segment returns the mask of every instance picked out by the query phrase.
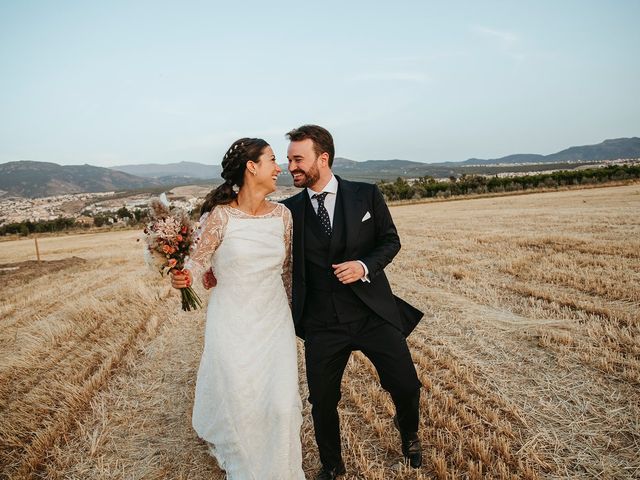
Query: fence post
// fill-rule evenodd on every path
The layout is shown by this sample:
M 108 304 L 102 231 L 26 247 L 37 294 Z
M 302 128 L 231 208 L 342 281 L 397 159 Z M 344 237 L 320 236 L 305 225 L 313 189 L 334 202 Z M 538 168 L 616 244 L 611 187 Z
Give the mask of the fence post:
M 39 249 L 37 236 L 34 236 L 35 245 L 37 260 L 39 262 L 41 261 L 40 256 L 40 254 Z

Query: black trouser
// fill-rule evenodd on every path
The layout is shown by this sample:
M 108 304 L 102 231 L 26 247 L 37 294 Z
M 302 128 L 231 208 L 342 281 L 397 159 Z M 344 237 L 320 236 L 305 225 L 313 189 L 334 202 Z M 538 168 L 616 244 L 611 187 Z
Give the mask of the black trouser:
M 341 460 L 340 432 L 337 405 L 341 397 L 340 386 L 345 367 L 352 351 L 360 350 L 369 358 L 377 370 L 382 387 L 389 392 L 395 405 L 401 429 L 406 432 L 417 432 L 419 421 L 419 398 L 421 384 L 419 380 L 405 339 L 400 331 L 378 316 L 374 315 L 363 320 L 343 324 L 337 323 L 323 326 L 313 325 L 306 332 L 305 346 L 306 368 L 315 433 L 321 461 L 324 466 L 330 468 L 337 466 Z

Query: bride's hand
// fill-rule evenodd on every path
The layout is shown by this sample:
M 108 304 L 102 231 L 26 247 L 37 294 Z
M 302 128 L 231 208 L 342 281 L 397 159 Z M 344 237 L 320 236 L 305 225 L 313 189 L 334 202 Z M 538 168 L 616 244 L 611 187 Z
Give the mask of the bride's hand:
M 184 270 L 180 271 L 178 270 L 171 270 L 171 278 L 172 276 L 171 283 L 173 288 L 180 289 L 190 287 L 192 283 L 192 276 L 190 270 Z
M 202 283 L 205 289 L 209 289 L 214 288 L 217 284 L 217 280 L 212 270 L 210 269 L 203 275 L 202 282 Z

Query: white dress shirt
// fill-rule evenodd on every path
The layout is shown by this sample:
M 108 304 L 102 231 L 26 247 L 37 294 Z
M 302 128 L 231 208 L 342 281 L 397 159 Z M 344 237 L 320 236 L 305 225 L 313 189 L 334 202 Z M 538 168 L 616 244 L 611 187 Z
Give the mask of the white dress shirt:
M 308 187 L 307 190 L 309 196 L 316 215 L 318 211 L 318 200 L 312 196 L 325 192 L 329 193 L 325 196 L 324 205 L 328 214 L 332 228 L 333 228 L 333 221 L 336 202 L 339 183 L 333 173 L 330 180 L 327 184 L 321 191 L 317 192 Z M 368 269 L 365 263 L 357 259 L 357 261 L 363 266 L 365 274 L 360 280 L 364 282 L 370 282 L 368 275 Z
M 329 193 L 324 199 L 324 205 L 328 213 L 332 228 L 333 226 L 333 221 L 336 202 L 338 187 L 338 182 L 335 176 L 333 174 L 331 179 L 323 189 L 319 193 L 309 188 L 306 189 L 311 200 L 311 203 L 316 213 L 318 212 L 318 200 L 313 196 L 325 192 Z

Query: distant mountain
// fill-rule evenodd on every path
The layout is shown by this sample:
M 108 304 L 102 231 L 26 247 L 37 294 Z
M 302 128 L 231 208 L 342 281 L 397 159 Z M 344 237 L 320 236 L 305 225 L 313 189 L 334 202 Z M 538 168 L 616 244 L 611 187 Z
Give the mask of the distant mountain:
M 472 171 L 466 169 L 471 165 L 489 166 L 499 164 L 504 165 L 525 164 L 558 164 L 558 168 L 571 168 L 563 164 L 570 162 L 590 162 L 623 158 L 640 158 L 640 137 L 606 140 L 600 144 L 574 147 L 550 155 L 530 154 L 516 154 L 494 159 L 483 159 L 473 158 L 460 162 L 426 163 L 399 159 L 356 161 L 341 157 L 334 158 L 333 170 L 336 174 L 348 179 L 372 182 L 393 179 L 399 177 L 416 177 L 428 175 L 436 177 L 446 177 Z M 169 164 L 156 164 L 124 165 L 112 169 L 143 177 L 156 179 L 165 184 L 193 180 L 210 180 L 214 182 L 220 181 L 221 166 L 190 162 L 181 162 Z M 282 163 L 281 167 L 285 173 L 278 179 L 278 184 L 291 185 L 292 181 L 286 173 L 287 165 Z
M 463 162 L 447 162 L 449 165 L 457 163 L 478 165 L 499 164 L 532 163 L 542 163 L 585 162 L 609 160 L 635 158 L 640 158 L 640 137 L 631 137 L 605 140 L 599 144 L 582 146 L 575 146 L 550 155 L 524 154 L 511 155 L 495 159 L 489 159 L 485 160 L 475 158 L 469 159 Z
M 0 164 L 0 190 L 5 190 L 7 194 L 26 197 L 41 197 L 72 193 L 125 190 L 158 186 L 159 182 L 100 167 L 85 165 L 62 166 L 54 163 L 31 161 L 17 161 Z
M 409 169 L 419 167 L 423 167 L 428 164 L 406 160 L 400 160 L 396 159 L 390 160 L 368 160 L 359 162 L 340 157 L 336 157 L 333 164 L 333 168 L 338 170 L 347 171 L 351 170 L 356 171 L 365 171 L 376 170 L 385 172 L 390 170 L 395 171 L 399 169 Z
M 0 164 L 0 193 L 30 197 L 47 196 L 66 193 L 93 192 L 134 189 L 185 184 L 215 184 L 220 182 L 221 166 L 189 162 L 182 162 L 170 164 L 152 164 L 126 165 L 110 168 L 104 168 L 87 165 L 77 166 L 61 166 L 54 163 L 25 161 Z M 394 179 L 398 177 L 419 177 L 428 175 L 438 178 L 468 174 L 492 174 L 517 171 L 523 172 L 547 169 L 574 169 L 576 162 L 588 163 L 623 158 L 640 158 L 640 137 L 608 139 L 596 145 L 572 147 L 550 155 L 526 154 L 516 154 L 494 159 L 480 159 L 474 158 L 461 162 L 425 163 L 400 159 L 356 161 L 341 157 L 334 158 L 333 171 L 346 179 L 370 182 Z M 282 164 L 283 173 L 278 180 L 279 185 L 292 185 L 291 177 L 287 172 L 287 164 Z M 546 164 L 544 168 L 539 168 L 534 164 Z
M 630 138 L 622 138 L 606 140 L 599 144 L 593 145 L 572 147 L 557 153 L 547 156 L 553 162 L 575 161 L 579 160 L 584 161 L 594 161 L 633 158 L 640 158 L 640 137 L 634 137 Z
M 545 163 L 547 158 L 543 155 L 533 154 L 516 154 L 494 159 L 482 159 L 472 158 L 462 162 L 447 162 L 447 164 L 456 164 L 479 165 L 511 164 L 538 163 Z
M 222 169 L 220 165 L 210 165 L 194 162 L 188 162 L 182 161 L 182 162 L 166 164 L 149 164 L 125 165 L 112 167 L 112 169 L 141 177 L 151 178 L 155 178 L 159 179 L 163 177 L 181 178 L 214 179 L 220 178 Z
M 437 165 L 405 160 L 394 159 L 392 160 L 369 160 L 360 162 L 340 157 L 335 157 L 332 169 L 335 174 L 351 180 L 370 182 L 375 182 L 379 180 L 385 180 L 394 179 L 398 177 L 417 177 L 427 175 L 446 177 L 454 173 L 450 166 Z
M 442 178 L 463 173 L 483 173 L 468 170 L 470 165 L 479 165 L 486 166 L 499 164 L 503 165 L 530 164 L 553 164 L 558 166 L 552 168 L 573 168 L 567 163 L 578 162 L 587 163 L 608 160 L 636 158 L 640 158 L 640 137 L 608 139 L 599 144 L 573 147 L 549 155 L 529 154 L 515 154 L 495 159 L 480 159 L 474 158 L 461 162 L 426 163 L 404 160 L 371 160 L 360 162 L 337 157 L 334 161 L 334 172 L 347 178 L 357 180 L 368 181 L 387 180 L 399 177 L 418 177 L 427 175 Z M 491 174 L 498 173 L 498 169 L 486 170 L 484 173 Z

